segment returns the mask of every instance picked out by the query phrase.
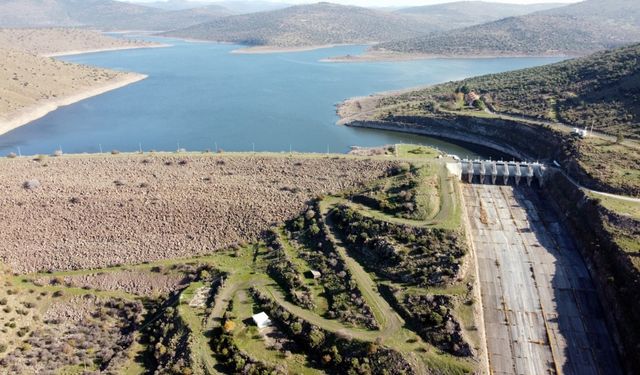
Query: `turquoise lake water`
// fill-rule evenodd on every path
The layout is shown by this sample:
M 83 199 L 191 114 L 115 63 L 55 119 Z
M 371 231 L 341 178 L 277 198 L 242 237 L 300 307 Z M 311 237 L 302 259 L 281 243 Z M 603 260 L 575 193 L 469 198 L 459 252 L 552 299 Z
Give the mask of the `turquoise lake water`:
M 67 61 L 147 74 L 149 78 L 137 83 L 60 109 L 0 137 L 0 155 L 19 150 L 24 154 L 50 153 L 61 147 L 65 153 L 93 152 L 114 150 L 133 151 L 139 148 L 171 151 L 181 148 L 194 151 L 219 148 L 230 151 L 270 151 L 347 152 L 352 145 L 369 146 L 405 142 L 429 144 L 462 156 L 475 155 L 470 149 L 430 138 L 364 129 L 354 129 L 336 125 L 335 105 L 346 98 L 384 91 L 449 81 L 482 74 L 512 70 L 555 62 L 560 59 L 540 58 L 471 59 L 440 59 L 419 61 L 340 64 L 318 62 L 323 58 L 358 53 L 367 48 L 362 46 L 339 47 L 298 53 L 251 55 L 229 54 L 240 46 L 170 40 L 173 47 L 97 53 L 63 57 Z

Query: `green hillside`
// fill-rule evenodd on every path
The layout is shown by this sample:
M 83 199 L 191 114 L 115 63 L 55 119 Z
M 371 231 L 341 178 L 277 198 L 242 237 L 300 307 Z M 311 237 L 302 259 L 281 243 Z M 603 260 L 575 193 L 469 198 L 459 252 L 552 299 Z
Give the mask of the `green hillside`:
M 467 27 L 445 32 L 433 33 L 418 37 L 376 45 L 375 50 L 450 56 L 471 56 L 475 55 L 494 56 L 537 55 L 583 55 L 597 51 L 640 41 L 640 3 L 630 0 L 587 0 L 585 2 L 517 17 L 511 17 L 476 26 Z
M 208 23 L 170 32 L 164 35 L 196 39 L 229 42 L 254 46 L 266 45 L 271 46 L 294 47 L 347 43 L 363 43 L 378 42 L 412 37 L 423 34 L 426 30 L 424 24 L 418 18 L 352 6 L 345 6 L 328 3 L 318 3 L 318 4 L 295 6 L 280 10 L 225 17 Z
M 446 83 L 415 91 L 379 96 L 352 103 L 356 114 L 344 110 L 343 115 L 347 120 L 382 121 L 388 123 L 402 123 L 423 124 L 432 120 L 458 123 L 466 119 L 480 119 L 484 127 L 501 120 L 523 124 L 522 129 L 533 127 L 533 131 L 522 137 L 539 136 L 538 139 L 523 140 L 514 135 L 505 138 L 505 142 L 515 144 L 542 158 L 564 160 L 575 169 L 575 177 L 592 188 L 638 196 L 640 191 L 640 147 L 637 141 L 640 137 L 640 45 L 634 45 L 545 66 L 472 78 L 461 81 Z M 580 139 L 567 134 L 573 127 L 588 128 L 608 135 Z M 464 93 L 475 91 L 481 97 L 473 108 L 465 104 Z M 547 148 L 529 146 L 542 141 Z M 473 124 L 469 131 L 477 130 Z M 556 133 L 549 133 L 550 129 L 556 129 Z M 483 111 L 486 106 L 491 112 Z
M 523 15 L 539 11 L 560 7 L 565 4 L 557 3 L 525 4 L 514 4 L 483 1 L 459 1 L 449 3 L 421 6 L 400 9 L 395 13 L 420 17 L 424 23 L 430 26 L 429 30 L 434 31 L 440 31 L 449 30 L 481 24 L 505 18 Z
M 386 98 L 385 103 L 398 103 L 418 95 L 425 100 L 434 100 L 445 105 L 453 105 L 455 100 L 454 92 L 460 87 L 465 86 L 483 96 L 484 101 L 494 112 L 524 116 L 553 121 L 558 121 L 577 127 L 587 127 L 613 135 L 620 133 L 628 137 L 640 138 L 640 62 L 640 44 L 630 46 L 595 54 L 588 57 L 570 60 L 550 65 L 515 71 L 472 78 L 457 82 L 451 82 L 401 96 Z

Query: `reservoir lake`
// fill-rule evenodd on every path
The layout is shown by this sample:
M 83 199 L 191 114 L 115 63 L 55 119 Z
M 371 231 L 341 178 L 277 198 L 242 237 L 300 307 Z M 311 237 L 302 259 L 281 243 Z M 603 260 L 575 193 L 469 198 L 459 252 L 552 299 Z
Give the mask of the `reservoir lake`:
M 490 73 L 501 72 L 557 62 L 560 58 L 439 59 L 399 62 L 342 63 L 324 63 L 319 61 L 327 57 L 360 54 L 367 46 L 346 46 L 294 53 L 254 54 L 231 54 L 242 46 L 151 38 L 159 42 L 170 43 L 172 47 L 104 52 L 61 57 L 66 61 L 146 74 L 148 78 L 132 85 L 61 108 L 40 119 L 0 136 L 0 155 L 19 150 L 23 155 L 48 154 L 59 148 L 68 153 L 123 151 L 147 150 L 172 151 L 182 148 L 191 151 L 223 149 L 227 151 L 252 151 L 347 152 L 352 145 L 371 146 L 405 142 L 432 145 L 450 153 L 473 157 L 484 152 L 467 145 L 459 145 L 431 138 L 391 132 L 337 126 L 336 104 L 350 97 L 449 81 Z

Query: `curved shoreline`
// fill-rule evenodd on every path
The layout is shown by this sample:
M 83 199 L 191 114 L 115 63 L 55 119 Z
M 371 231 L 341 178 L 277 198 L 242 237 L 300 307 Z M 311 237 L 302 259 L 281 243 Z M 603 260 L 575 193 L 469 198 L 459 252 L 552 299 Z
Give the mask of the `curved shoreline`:
M 85 54 L 103 52 L 117 51 L 139 49 L 143 49 L 162 48 L 171 47 L 171 44 L 151 44 L 147 45 L 134 46 L 136 45 L 128 46 L 114 47 L 83 50 L 74 50 L 57 52 L 53 53 L 43 54 L 40 56 L 49 57 L 57 57 L 78 55 Z
M 140 81 L 149 77 L 142 74 L 128 73 L 126 75 L 106 82 L 100 85 L 88 88 L 81 92 L 53 100 L 47 100 L 25 108 L 15 113 L 11 114 L 4 119 L 0 119 L 0 135 L 7 133 L 15 129 L 45 116 L 61 107 L 73 104 L 81 101 Z
M 553 58 L 551 57 L 567 58 L 578 57 L 568 54 L 521 54 L 517 53 L 509 54 L 469 54 L 465 55 L 447 54 L 434 54 L 412 53 L 390 52 L 366 52 L 359 55 L 352 55 L 329 57 L 319 61 L 326 63 L 353 63 L 376 62 L 393 62 L 414 61 L 425 60 L 448 59 L 476 59 L 517 58 Z
M 358 45 L 356 44 L 328 44 L 324 45 L 314 45 L 310 46 L 290 47 L 268 46 L 251 46 L 238 49 L 231 51 L 232 54 L 245 54 L 249 55 L 254 54 L 262 54 L 283 53 L 287 53 L 304 52 L 337 47 L 353 45 Z

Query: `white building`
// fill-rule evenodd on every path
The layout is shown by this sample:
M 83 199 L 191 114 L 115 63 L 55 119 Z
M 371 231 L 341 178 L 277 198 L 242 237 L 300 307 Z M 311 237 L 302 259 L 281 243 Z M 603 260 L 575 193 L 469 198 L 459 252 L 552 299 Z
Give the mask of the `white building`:
M 272 322 L 268 316 L 265 312 L 260 312 L 260 313 L 253 315 L 252 318 L 254 322 L 259 329 L 265 328 L 269 326 L 271 326 Z

